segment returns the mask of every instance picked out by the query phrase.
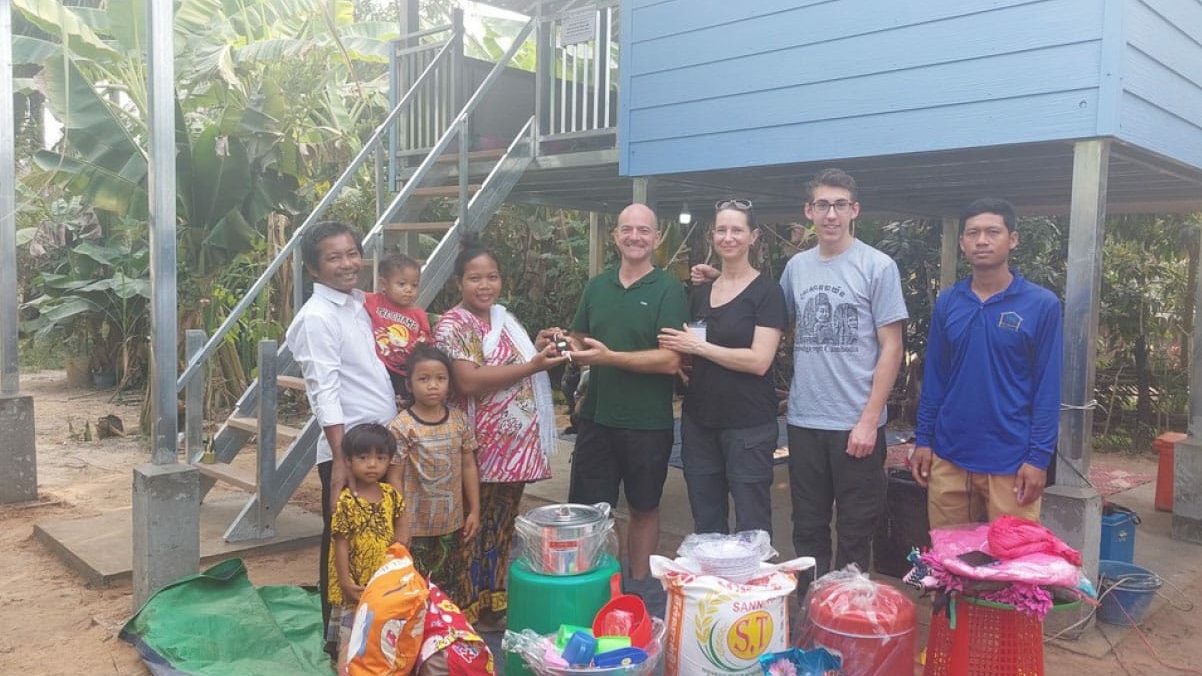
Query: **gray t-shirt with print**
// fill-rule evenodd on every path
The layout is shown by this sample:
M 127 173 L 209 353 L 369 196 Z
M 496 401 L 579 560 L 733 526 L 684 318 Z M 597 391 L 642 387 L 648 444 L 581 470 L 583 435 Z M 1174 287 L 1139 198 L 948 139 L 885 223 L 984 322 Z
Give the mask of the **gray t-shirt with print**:
M 786 419 L 790 425 L 823 430 L 842 431 L 853 429 L 870 397 L 874 371 L 880 352 L 876 329 L 908 318 L 896 263 L 889 256 L 858 240 L 853 240 L 852 245 L 838 256 L 825 260 L 820 258 L 817 247 L 797 254 L 786 265 L 780 281 L 789 315 L 794 318 L 793 371 Z M 880 425 L 887 421 L 887 411 L 882 411 Z

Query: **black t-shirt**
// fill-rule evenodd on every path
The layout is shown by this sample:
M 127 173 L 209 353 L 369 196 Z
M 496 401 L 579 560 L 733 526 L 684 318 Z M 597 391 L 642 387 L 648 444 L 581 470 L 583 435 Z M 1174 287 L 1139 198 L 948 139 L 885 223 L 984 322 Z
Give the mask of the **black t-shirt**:
M 700 357 L 694 356 L 689 388 L 683 405 L 697 425 L 713 428 L 743 428 L 774 421 L 777 416 L 777 400 L 769 370 L 764 376 L 731 370 Z M 756 326 L 784 330 L 787 320 L 784 295 L 778 283 L 761 274 L 734 298 L 716 309 L 710 306 L 711 283 L 692 288 L 690 299 L 690 319 L 705 321 L 708 342 L 727 347 L 746 348 L 751 346 Z

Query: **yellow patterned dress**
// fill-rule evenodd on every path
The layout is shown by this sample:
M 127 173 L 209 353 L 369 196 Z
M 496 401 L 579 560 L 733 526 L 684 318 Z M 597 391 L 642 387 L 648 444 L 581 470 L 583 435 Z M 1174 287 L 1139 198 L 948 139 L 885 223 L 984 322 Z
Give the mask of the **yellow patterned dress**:
M 349 571 L 356 585 L 365 586 L 384 561 L 386 550 L 395 541 L 395 523 L 404 511 L 406 505 L 401 495 L 389 484 L 381 483 L 382 497 L 378 502 L 372 503 L 354 495 L 349 489 L 342 489 L 331 523 L 331 536 L 341 535 L 347 538 L 349 545 Z M 334 547 L 331 547 L 329 562 L 329 601 L 332 607 L 344 607 L 348 605 L 345 601 L 337 578 Z

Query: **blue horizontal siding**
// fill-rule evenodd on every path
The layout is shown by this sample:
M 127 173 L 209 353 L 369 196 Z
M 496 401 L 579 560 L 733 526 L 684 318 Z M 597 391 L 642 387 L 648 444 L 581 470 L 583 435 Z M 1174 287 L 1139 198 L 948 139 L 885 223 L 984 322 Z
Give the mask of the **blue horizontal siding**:
M 738 57 L 747 50 L 766 51 L 854 36 L 893 31 L 907 26 L 928 24 L 959 16 L 980 16 L 979 23 L 992 21 L 987 15 L 1007 13 L 1018 7 L 1062 5 L 1066 0 L 958 0 L 954 2 L 902 2 L 895 0 L 748 0 L 739 3 L 728 0 L 672 0 L 652 3 L 632 2 L 628 0 L 622 10 L 632 14 L 634 22 L 623 43 L 649 62 L 679 63 L 682 57 L 702 63 Z M 1099 0 L 1069 0 L 1078 6 L 1073 13 L 1086 23 L 1098 10 Z M 705 50 L 697 50 L 697 44 L 705 45 Z
M 1196 121 L 1192 122 L 1180 117 L 1166 114 L 1164 109 L 1132 94 L 1126 92 L 1121 100 L 1120 115 L 1123 122 L 1118 137 L 1127 142 L 1195 167 L 1202 167 L 1202 129 Z
M 1087 89 L 996 101 L 977 102 L 946 109 L 920 109 L 853 118 L 828 119 L 820 122 L 736 130 L 699 136 L 669 138 L 628 144 L 630 166 L 638 170 L 627 175 L 649 175 L 674 172 L 758 166 L 915 152 L 990 146 L 1038 141 L 1050 138 L 1085 138 L 1093 134 L 1093 119 L 1087 114 L 1097 107 L 1096 89 Z M 687 169 L 682 169 L 681 158 L 687 158 Z M 1038 124 L 1024 123 L 1036 119 Z
M 1096 126 L 1105 3 L 1114 0 L 962 0 L 950 3 L 844 0 L 730 2 L 726 0 L 628 0 L 623 4 L 621 173 L 637 175 L 825 159 L 1093 136 Z
M 972 118 L 961 119 L 954 111 L 955 106 L 1036 96 L 1053 91 L 1094 89 L 1098 84 L 1099 43 L 1085 43 L 993 57 L 987 61 L 964 61 L 759 92 L 755 96 L 745 95 L 703 99 L 684 106 L 666 105 L 632 110 L 628 137 L 632 144 L 647 140 L 718 133 L 757 127 L 774 127 L 842 118 L 866 118 L 898 111 L 930 109 L 934 120 L 946 115 L 947 122 L 926 131 L 945 130 L 948 123 L 967 124 L 970 130 L 985 123 Z M 1023 114 L 1012 123 L 1036 129 L 1042 120 Z M 915 135 L 911 140 L 918 146 L 926 141 Z M 1092 117 L 1092 111 L 1073 109 Z
M 1195 166 L 1202 166 L 1202 3 L 1197 0 L 1126 0 L 1123 21 L 1122 86 L 1117 137 Z
M 930 26 L 912 25 L 874 35 L 871 46 L 864 44 L 864 37 L 850 37 L 831 42 L 802 44 L 769 52 L 747 50 L 731 58 L 652 72 L 641 72 L 631 77 L 626 90 L 639 108 L 765 91 L 810 83 L 837 82 L 875 73 L 901 71 L 954 61 L 971 61 L 994 55 L 1043 49 L 1099 39 L 1098 22 L 1084 21 L 1071 14 L 1048 16 L 1036 4 L 1015 8 L 1013 20 L 1029 27 L 1019 36 L 992 31 L 982 34 L 979 30 L 979 16 L 950 18 L 939 25 L 940 38 L 932 39 Z M 832 65 L 831 51 L 837 52 L 837 68 Z

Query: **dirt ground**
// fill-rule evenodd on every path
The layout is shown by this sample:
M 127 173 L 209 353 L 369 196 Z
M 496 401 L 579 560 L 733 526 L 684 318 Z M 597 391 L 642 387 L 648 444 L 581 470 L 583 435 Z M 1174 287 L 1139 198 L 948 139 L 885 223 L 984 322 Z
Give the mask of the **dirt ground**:
M 39 502 L 0 508 L 0 608 L 0 673 L 55 676 L 79 673 L 137 675 L 149 674 L 133 649 L 115 636 L 133 611 L 129 582 L 119 582 L 105 588 L 91 588 L 32 536 L 33 525 L 41 520 L 88 516 L 129 506 L 133 467 L 150 460 L 141 438 L 96 440 L 95 419 L 112 413 L 122 418 L 127 428 L 135 428 L 141 402 L 133 398 L 114 400 L 112 391 L 72 390 L 63 371 L 44 371 L 21 375 L 21 393 L 34 396 L 38 458 Z M 1202 617 L 1202 610 L 1185 613 L 1168 607 L 1152 616 L 1143 628 L 1146 641 L 1130 630 L 1119 633 L 1117 650 L 1101 658 L 1081 655 L 1053 646 L 1046 647 L 1046 674 L 1202 674 Z M 286 553 L 245 558 L 252 582 L 259 584 L 314 584 L 316 550 L 309 548 Z M 292 500 L 305 508 L 316 509 L 320 488 L 312 476 Z M 1197 581 L 1182 590 L 1185 599 L 1202 600 L 1202 584 Z M 86 422 L 94 438 L 88 442 L 81 437 Z M 1147 465 L 1147 458 L 1131 462 Z
M 72 390 L 63 371 L 45 371 L 21 375 L 21 393 L 34 397 L 36 428 L 39 502 L 0 507 L 0 602 L 0 673 L 55 676 L 84 673 L 92 675 L 144 675 L 149 673 L 132 647 L 117 638 L 118 631 L 133 613 L 130 583 L 121 581 L 106 588 L 91 588 L 32 535 L 34 524 L 44 520 L 91 516 L 130 505 L 133 468 L 151 459 L 141 437 L 96 439 L 95 423 L 99 417 L 111 414 L 121 417 L 127 430 L 135 428 L 141 404 L 137 398 L 113 399 L 113 391 Z M 251 581 L 257 584 L 312 584 L 316 583 L 315 548 L 245 558 Z M 316 509 L 321 489 L 314 476 L 293 498 L 293 502 Z M 93 440 L 82 440 L 86 422 Z

